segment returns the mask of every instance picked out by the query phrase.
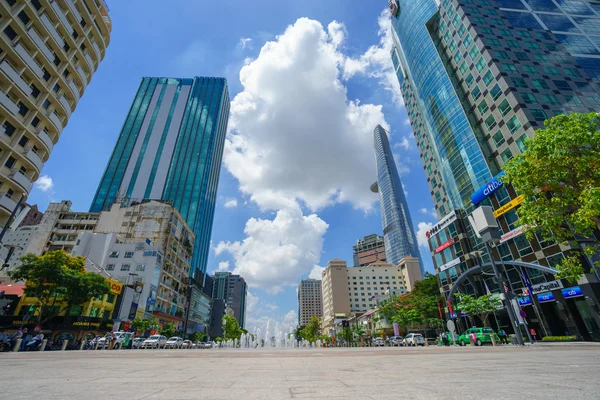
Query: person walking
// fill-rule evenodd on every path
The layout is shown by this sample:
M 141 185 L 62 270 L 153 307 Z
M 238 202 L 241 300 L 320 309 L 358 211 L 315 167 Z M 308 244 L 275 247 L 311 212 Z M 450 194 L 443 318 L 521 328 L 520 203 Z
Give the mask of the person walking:
M 501 328 L 499 328 L 498 333 L 498 335 L 500 339 L 501 344 L 504 344 L 508 343 L 507 336 L 506 332 Z
M 22 340 L 21 345 L 19 349 L 19 351 L 24 351 L 25 347 L 27 341 L 29 336 L 27 327 L 26 329 L 25 327 L 22 332 Z

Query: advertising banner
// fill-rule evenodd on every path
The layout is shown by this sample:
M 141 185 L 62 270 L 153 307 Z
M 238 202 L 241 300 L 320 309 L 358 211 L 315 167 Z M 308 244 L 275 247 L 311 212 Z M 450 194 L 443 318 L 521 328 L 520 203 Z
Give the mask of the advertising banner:
M 399 328 L 399 324 L 395 322 L 393 324 L 394 335 L 397 336 L 401 335 L 400 334 Z
M 537 294 L 538 301 L 541 303 L 546 302 L 554 301 L 555 299 L 554 294 L 553 296 L 552 292 L 545 292 L 547 293 L 543 293 Z
M 561 281 L 559 280 L 554 280 L 556 281 L 546 282 L 541 284 L 533 285 L 532 287 L 533 293 L 531 294 L 536 294 L 544 292 L 549 291 L 560 289 L 564 287 Z
M 429 238 L 434 236 L 438 233 L 443 229 L 448 226 L 457 219 L 456 211 L 452 211 L 452 212 L 443 217 L 442 219 L 437 222 L 430 230 L 426 232 L 426 237 Z
M 439 253 L 453 245 L 456 242 L 454 238 L 451 238 L 446 242 L 442 244 L 438 247 L 435 250 L 435 254 Z
M 523 225 L 501 236 L 500 241 L 500 243 L 503 243 L 518 236 L 522 234 L 528 229 L 529 229 L 529 225 Z
M 136 282 L 134 286 L 134 292 L 130 310 L 129 312 L 128 319 L 131 320 L 135 319 L 141 294 L 143 289 L 144 284 L 140 282 Z
M 498 174 L 477 191 L 471 195 L 473 205 L 477 206 L 480 202 L 484 200 L 492 194 L 497 190 L 503 186 L 503 183 L 502 179 L 506 172 L 502 171 Z
M 529 296 L 524 296 L 522 297 L 518 297 L 518 301 L 519 305 L 523 306 L 530 305 L 532 304 L 531 297 Z
M 570 298 L 583 296 L 582 289 L 578 286 L 562 289 L 562 294 L 565 299 Z
M 494 217 L 497 218 L 502 215 L 506 213 L 522 203 L 524 200 L 524 196 L 520 195 L 506 204 L 494 211 Z

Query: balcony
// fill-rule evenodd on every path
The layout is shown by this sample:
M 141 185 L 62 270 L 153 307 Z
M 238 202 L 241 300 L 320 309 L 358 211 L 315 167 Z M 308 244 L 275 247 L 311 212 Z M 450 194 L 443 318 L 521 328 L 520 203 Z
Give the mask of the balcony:
M 88 63 L 88 64 L 90 67 L 90 71 L 95 71 L 95 68 L 94 63 L 90 55 L 86 51 L 85 56 L 85 58 Z
M 11 175 L 13 181 L 23 188 L 25 193 L 29 193 L 31 190 L 33 185 L 30 179 L 21 173 L 17 171 Z
M 53 54 L 37 32 L 34 28 L 29 28 L 28 33 L 30 37 L 40 50 L 50 62 L 53 62 L 54 58 Z
M 42 70 L 35 60 L 31 57 L 27 50 L 20 44 L 17 44 L 14 48 L 16 52 L 33 72 L 42 80 L 44 75 Z
M 0 65 L 0 69 L 8 76 L 9 80 L 13 81 L 26 95 L 30 95 L 32 90 L 29 86 L 13 68 L 5 59 Z
M 81 21 L 82 18 L 81 15 L 77 9 L 75 5 L 73 0 L 67 0 L 64 2 L 66 2 L 70 10 L 74 17 L 75 21 Z
M 49 153 L 51 153 L 54 145 L 51 138 L 50 137 L 45 131 L 42 130 L 38 132 L 38 136 L 41 141 L 42 141 L 48 150 Z
M 71 80 L 68 85 L 74 95 L 76 102 L 78 102 L 80 98 L 81 95 L 79 89 L 76 84 L 73 80 Z
M 43 24 L 49 32 L 50 34 L 54 39 L 59 47 L 62 47 L 63 43 L 63 41 L 61 37 L 55 27 L 55 26 L 46 14 L 42 14 L 40 18 Z
M 100 60 L 102 59 L 101 54 L 100 48 L 99 47 L 96 42 L 92 42 L 92 47 L 93 47 L 95 52 L 97 56 L 97 59 Z
M 61 122 L 59 117 L 53 112 L 51 112 L 47 115 L 50 120 L 55 126 L 59 134 L 62 132 L 63 128 L 62 122 Z
M 14 194 L 11 199 L 7 194 L 3 194 L 1 195 L 0 196 L 0 208 L 4 209 L 10 213 L 12 213 L 16 207 L 17 206 L 17 202 L 12 199 L 16 196 Z
M 72 26 L 66 17 L 64 13 L 58 4 L 56 1 L 52 3 L 52 7 L 54 11 L 65 28 L 66 29 L 70 32 L 71 34 L 74 30 Z
M 83 82 L 84 86 L 88 84 L 87 77 L 85 72 L 81 66 L 79 64 L 76 69 L 81 78 Z
M 40 157 L 32 150 L 34 149 L 29 149 L 29 150 L 25 152 L 25 157 L 35 166 L 39 173 L 42 171 L 43 167 L 43 163 Z
M 61 96 L 59 100 L 59 101 L 64 108 L 67 114 L 67 118 L 70 118 L 72 112 L 71 107 L 71 106 L 68 101 L 64 96 Z
M 4 92 L 0 91 L 0 104 L 4 106 L 8 111 L 14 115 L 17 115 L 19 111 L 19 108 Z

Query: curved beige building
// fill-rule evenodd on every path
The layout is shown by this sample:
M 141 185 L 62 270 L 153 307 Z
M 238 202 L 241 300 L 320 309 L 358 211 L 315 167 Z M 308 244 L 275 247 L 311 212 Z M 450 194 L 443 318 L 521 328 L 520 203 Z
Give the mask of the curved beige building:
M 106 3 L 102 0 L 0 0 L 0 224 L 4 224 L 21 199 L 25 200 L 43 168 L 77 104 L 104 56 L 110 40 L 111 24 Z

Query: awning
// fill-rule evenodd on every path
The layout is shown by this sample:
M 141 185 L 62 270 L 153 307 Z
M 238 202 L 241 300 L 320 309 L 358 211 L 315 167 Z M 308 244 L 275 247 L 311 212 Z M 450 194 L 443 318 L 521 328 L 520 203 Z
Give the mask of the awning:
M 16 295 L 20 297 L 22 296 L 25 288 L 25 284 L 10 284 L 6 285 L 0 285 L 0 292 L 4 291 L 6 296 L 7 295 Z

